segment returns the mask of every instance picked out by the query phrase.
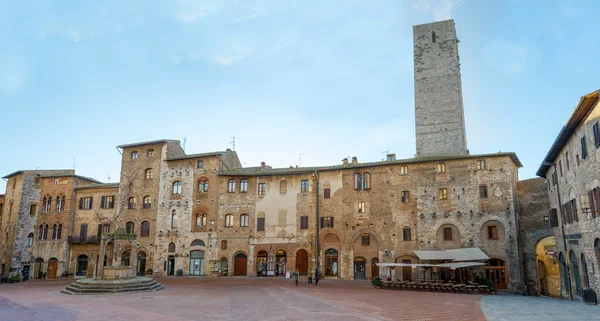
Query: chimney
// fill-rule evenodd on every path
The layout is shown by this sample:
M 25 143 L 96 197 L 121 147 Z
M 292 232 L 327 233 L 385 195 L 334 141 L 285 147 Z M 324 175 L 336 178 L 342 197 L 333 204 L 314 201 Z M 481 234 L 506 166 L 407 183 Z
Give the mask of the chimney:
M 294 168 L 291 164 L 289 168 L 289 169 L 293 169 Z
M 358 164 L 357 157 L 352 157 L 352 164 Z
M 343 164 L 344 165 L 348 165 L 348 158 L 345 158 L 342 160 Z
M 263 161 L 262 163 L 261 161 L 261 170 L 265 170 L 265 165 L 267 164 Z
M 396 155 L 394 154 L 387 154 L 387 161 L 395 161 L 396 159 Z
M 231 150 L 232 149 L 228 148 L 227 147 L 226 152 L 231 152 Z

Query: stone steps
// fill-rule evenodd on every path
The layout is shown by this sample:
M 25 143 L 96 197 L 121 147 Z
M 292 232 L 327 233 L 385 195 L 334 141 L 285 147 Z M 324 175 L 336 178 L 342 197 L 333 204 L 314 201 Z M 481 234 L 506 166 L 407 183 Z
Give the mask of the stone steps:
M 164 289 L 162 285 L 153 279 L 139 278 L 134 279 L 114 281 L 96 280 L 84 279 L 75 281 L 60 292 L 64 294 L 75 295 L 105 294 L 120 293 L 143 292 L 152 292 Z

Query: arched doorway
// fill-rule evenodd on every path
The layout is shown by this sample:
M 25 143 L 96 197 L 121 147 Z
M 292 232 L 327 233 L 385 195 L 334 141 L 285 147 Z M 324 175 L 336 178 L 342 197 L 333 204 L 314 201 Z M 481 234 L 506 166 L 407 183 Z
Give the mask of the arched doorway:
M 51 258 L 48 262 L 48 268 L 47 277 L 50 278 L 56 278 L 57 274 L 58 264 L 58 260 L 55 258 Z
M 190 252 L 189 273 L 189 275 L 193 275 L 198 276 L 204 275 L 204 251 L 199 250 L 195 250 Z
M 537 264 L 537 268 L 539 283 L 540 294 L 545 296 L 556 297 L 560 297 L 560 275 L 558 262 L 556 260 L 556 240 L 555 236 L 549 236 L 540 239 L 536 245 L 535 251 Z
M 35 260 L 34 273 L 34 278 L 41 278 L 41 274 L 43 271 L 42 266 L 44 261 L 43 258 L 38 258 Z
M 222 257 L 224 258 L 221 258 L 220 263 L 219 272 L 221 276 L 228 276 L 228 261 L 226 257 Z
M 142 251 L 138 253 L 137 262 L 137 268 L 136 268 L 138 277 L 139 276 L 143 276 L 145 275 L 146 265 L 146 253 Z
M 376 264 L 379 263 L 379 259 L 377 258 L 372 258 L 371 263 L 372 278 L 378 278 L 379 276 L 379 266 Z
M 175 261 L 175 257 L 174 255 L 170 255 L 168 256 L 167 267 L 167 274 L 168 276 L 172 276 L 174 275 Z
M 600 267 L 600 238 L 596 238 L 594 244 L 594 249 L 596 260 L 597 266 Z
M 583 288 L 589 287 L 589 279 L 587 267 L 587 261 L 585 256 L 582 252 L 581 257 L 582 266 L 583 278 Z
M 486 278 L 492 282 L 494 288 L 499 289 L 507 289 L 507 281 L 506 277 L 507 277 L 505 264 L 504 260 L 496 258 L 490 258 L 486 263 L 485 270 Z
M 83 255 L 79 255 L 77 261 L 76 276 L 86 276 L 87 274 L 87 270 L 89 258 L 86 255 L 82 254 Z
M 297 251 L 296 256 L 296 268 L 299 271 L 300 275 L 306 275 L 308 271 L 308 253 L 306 250 L 302 249 Z
M 130 264 L 130 253 L 127 251 L 126 251 L 122 253 L 121 258 L 121 266 L 129 266 Z
M 330 248 L 325 251 L 325 276 L 338 276 L 338 250 L 336 249 Z
M 355 280 L 360 279 L 366 279 L 366 259 L 362 257 L 355 257 L 354 260 L 354 278 Z
M 583 294 L 581 283 L 581 279 L 580 274 L 578 260 L 576 255 L 572 249 L 569 253 L 569 258 L 571 266 L 573 273 L 576 289 L 576 291 L 577 295 L 582 296 Z
M 247 274 L 247 256 L 243 253 L 239 253 L 235 255 L 234 260 L 234 276 L 246 276 Z
M 268 253 L 264 250 L 260 250 L 257 255 L 256 266 L 257 276 L 265 276 L 267 275 L 267 271 Z
M 285 271 L 287 267 L 286 265 L 287 263 L 287 255 L 285 251 L 283 250 L 278 250 L 276 253 L 276 276 L 283 276 L 285 275 Z
M 569 290 L 571 286 L 569 280 L 567 264 L 564 256 L 562 252 L 559 255 L 560 269 L 561 279 L 562 279 L 564 283 L 564 287 L 565 291 L 571 291 Z

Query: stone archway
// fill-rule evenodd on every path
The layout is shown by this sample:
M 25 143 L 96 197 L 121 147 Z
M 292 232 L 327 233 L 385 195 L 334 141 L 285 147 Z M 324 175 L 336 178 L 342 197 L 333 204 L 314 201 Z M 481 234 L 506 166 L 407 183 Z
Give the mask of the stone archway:
M 246 276 L 247 274 L 247 255 L 243 253 L 239 252 L 241 253 L 237 253 L 234 257 L 234 276 Z
M 535 248 L 536 265 L 538 274 L 539 291 L 541 295 L 552 297 L 560 297 L 560 275 L 558 262 L 556 258 L 556 243 L 555 236 L 548 236 L 539 240 Z

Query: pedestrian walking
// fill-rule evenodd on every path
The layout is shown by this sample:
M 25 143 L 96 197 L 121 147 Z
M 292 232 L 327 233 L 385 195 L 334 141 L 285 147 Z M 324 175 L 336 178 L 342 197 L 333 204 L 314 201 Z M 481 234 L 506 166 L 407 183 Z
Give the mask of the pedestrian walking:
M 312 274 L 313 276 L 312 271 L 309 271 L 307 275 L 308 277 L 308 283 L 312 283 L 312 278 L 313 280 Z
M 294 273 L 295 285 L 298 286 L 299 282 L 299 272 L 297 268 Z
M 318 284 L 320 277 L 320 272 L 321 271 L 317 270 L 315 272 L 315 286 L 318 286 Z

